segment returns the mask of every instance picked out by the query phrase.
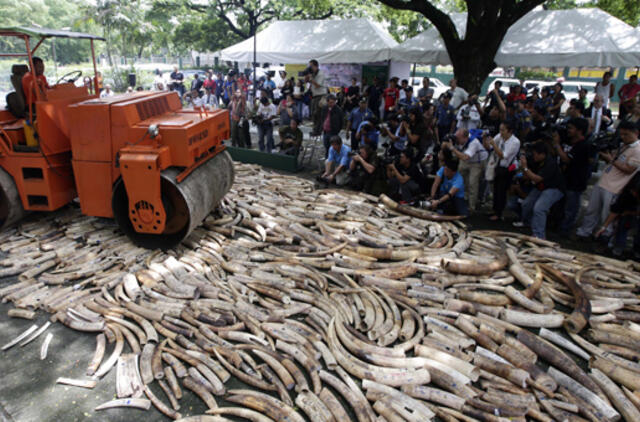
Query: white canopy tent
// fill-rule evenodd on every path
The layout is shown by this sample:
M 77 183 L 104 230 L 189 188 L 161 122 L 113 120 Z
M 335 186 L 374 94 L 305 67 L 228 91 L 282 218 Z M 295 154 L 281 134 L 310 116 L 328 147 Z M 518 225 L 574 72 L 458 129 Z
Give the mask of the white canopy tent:
M 315 58 L 322 63 L 368 63 L 385 61 L 390 59 L 391 50 L 399 44 L 386 32 L 376 24 L 366 19 L 347 19 L 345 20 L 318 20 L 276 21 L 256 35 L 257 62 L 301 64 Z M 250 38 L 220 51 L 221 60 L 243 62 L 253 62 L 254 46 L 254 38 Z
M 636 29 L 620 20 L 597 8 L 580 8 L 565 10 L 543 10 L 537 9 L 524 16 L 509 29 L 494 60 L 500 66 L 529 66 L 550 67 L 611 66 L 615 67 L 636 66 L 640 63 L 640 38 Z M 410 62 L 437 64 L 452 64 L 442 40 L 436 28 L 432 28 L 398 46 L 392 53 L 392 59 Z M 459 13 L 451 16 L 460 36 L 464 36 L 466 29 L 466 14 Z

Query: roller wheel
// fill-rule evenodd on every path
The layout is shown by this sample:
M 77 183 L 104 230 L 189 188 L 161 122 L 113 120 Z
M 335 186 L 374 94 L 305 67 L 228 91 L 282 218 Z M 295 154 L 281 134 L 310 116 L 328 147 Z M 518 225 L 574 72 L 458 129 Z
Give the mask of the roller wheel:
M 0 168 L 0 231 L 18 222 L 25 216 L 26 212 L 23 207 L 16 185 L 13 178 L 7 172 Z
M 195 170 L 181 183 L 177 183 L 176 178 L 180 173 L 181 169 L 171 168 L 161 173 L 161 196 L 167 219 L 165 225 L 165 229 L 161 235 L 137 233 L 129 216 L 129 202 L 124 182 L 120 178 L 114 187 L 112 199 L 112 207 L 116 221 L 125 234 L 137 245 L 147 248 L 158 248 L 165 249 L 170 248 L 178 244 L 192 232 L 217 205 L 230 188 L 234 180 L 233 164 L 227 152 L 223 151 Z

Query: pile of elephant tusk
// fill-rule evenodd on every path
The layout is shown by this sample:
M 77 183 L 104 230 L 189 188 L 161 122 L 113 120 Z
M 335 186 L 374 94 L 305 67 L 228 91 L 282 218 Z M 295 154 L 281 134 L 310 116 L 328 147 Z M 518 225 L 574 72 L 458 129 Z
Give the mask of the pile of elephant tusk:
M 90 389 L 115 367 L 117 399 L 96 407 L 96 412 L 115 407 L 156 408 L 167 417 L 184 421 L 226 421 L 239 418 L 254 421 L 445 421 L 640 421 L 640 274 L 638 264 L 560 249 L 556 244 L 513 233 L 467 230 L 462 222 L 397 204 L 391 199 L 338 190 L 316 190 L 308 180 L 271 173 L 254 166 L 236 165 L 237 181 L 218 209 L 179 247 L 166 251 L 140 249 L 130 244 L 110 220 L 84 217 L 73 207 L 26 223 L 0 234 L 0 299 L 12 303 L 11 317 L 33 319 L 39 309 L 51 313 L 51 322 L 97 336 L 94 357 L 88 357 L 86 372 L 57 382 Z M 194 393 L 208 409 L 203 415 L 179 414 L 182 395 Z M 35 325 L 1 349 L 38 340 L 48 327 Z M 46 355 L 50 334 L 41 343 L 41 357 Z M 227 386 L 231 378 L 247 387 L 234 389 Z

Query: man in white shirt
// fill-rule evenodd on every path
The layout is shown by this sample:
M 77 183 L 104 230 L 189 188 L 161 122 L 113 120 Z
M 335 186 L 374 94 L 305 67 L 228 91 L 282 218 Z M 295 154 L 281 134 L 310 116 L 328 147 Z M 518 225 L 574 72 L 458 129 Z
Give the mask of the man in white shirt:
M 597 82 L 595 89 L 595 93 L 602 97 L 604 107 L 608 109 L 610 98 L 614 97 L 615 91 L 615 84 L 611 83 L 612 74 L 609 70 L 603 74 L 602 81 Z
M 582 224 L 576 232 L 577 237 L 587 238 L 592 235 L 597 225 L 603 223 L 609 212 L 611 204 L 640 167 L 640 143 L 638 139 L 639 129 L 635 123 L 623 120 L 618 127 L 619 132 L 622 143 L 618 150 L 613 154 L 606 152 L 599 152 L 600 156 L 607 164 L 599 181 L 593 188 Z M 611 235 L 610 227 L 605 233 Z
M 448 142 L 443 143 L 443 148 L 448 148 L 457 157 L 460 162 L 458 172 L 462 175 L 468 196 L 469 211 L 472 212 L 476 209 L 478 199 L 480 183 L 488 155 L 487 151 L 480 140 L 476 138 L 471 139 L 468 129 L 460 128 L 454 134 L 456 142 L 455 146 Z
M 477 96 L 473 95 L 469 97 L 469 102 L 465 104 L 458 110 L 457 117 L 457 129 L 466 129 L 467 131 L 473 129 L 477 129 L 481 124 L 481 116 L 479 108 L 479 104 L 477 100 Z
M 320 113 L 321 109 L 320 104 L 321 101 L 327 93 L 326 79 L 324 74 L 320 71 L 318 61 L 314 59 L 309 61 L 309 68 L 310 72 L 305 77 L 305 82 L 309 82 L 312 95 L 310 113 L 313 123 L 313 130 L 310 136 L 318 136 L 321 134 L 322 124 Z
M 457 78 L 452 78 L 449 83 L 450 87 L 449 91 L 452 95 L 451 104 L 454 108 L 456 110 L 466 101 L 468 97 L 468 93 L 462 88 L 457 85 Z
M 104 88 L 100 94 L 100 98 L 106 98 L 113 97 L 114 95 L 114 93 L 110 84 L 106 84 Z
M 266 136 L 267 140 L 266 151 L 270 154 L 274 148 L 273 129 L 273 120 L 276 118 L 277 114 L 276 106 L 266 97 L 262 97 L 260 100 L 257 112 L 257 124 L 259 141 L 258 142 L 260 151 L 265 152 L 265 145 L 264 141 Z

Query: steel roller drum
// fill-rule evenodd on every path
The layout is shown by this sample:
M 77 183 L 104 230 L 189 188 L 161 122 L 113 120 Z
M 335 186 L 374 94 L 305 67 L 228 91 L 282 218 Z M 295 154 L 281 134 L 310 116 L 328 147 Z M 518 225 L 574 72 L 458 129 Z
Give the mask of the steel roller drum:
M 234 172 L 233 163 L 228 152 L 223 151 L 195 170 L 181 183 L 177 183 L 176 178 L 182 170 L 175 168 L 170 168 L 162 172 L 161 188 L 163 205 L 167 214 L 167 219 L 164 232 L 160 235 L 139 233 L 135 231 L 129 218 L 129 208 L 128 199 L 123 181 L 119 180 L 114 188 L 112 200 L 112 207 L 116 221 L 125 234 L 136 244 L 148 248 L 160 248 L 165 249 L 177 245 L 193 231 L 217 205 L 232 186 L 234 178 Z

